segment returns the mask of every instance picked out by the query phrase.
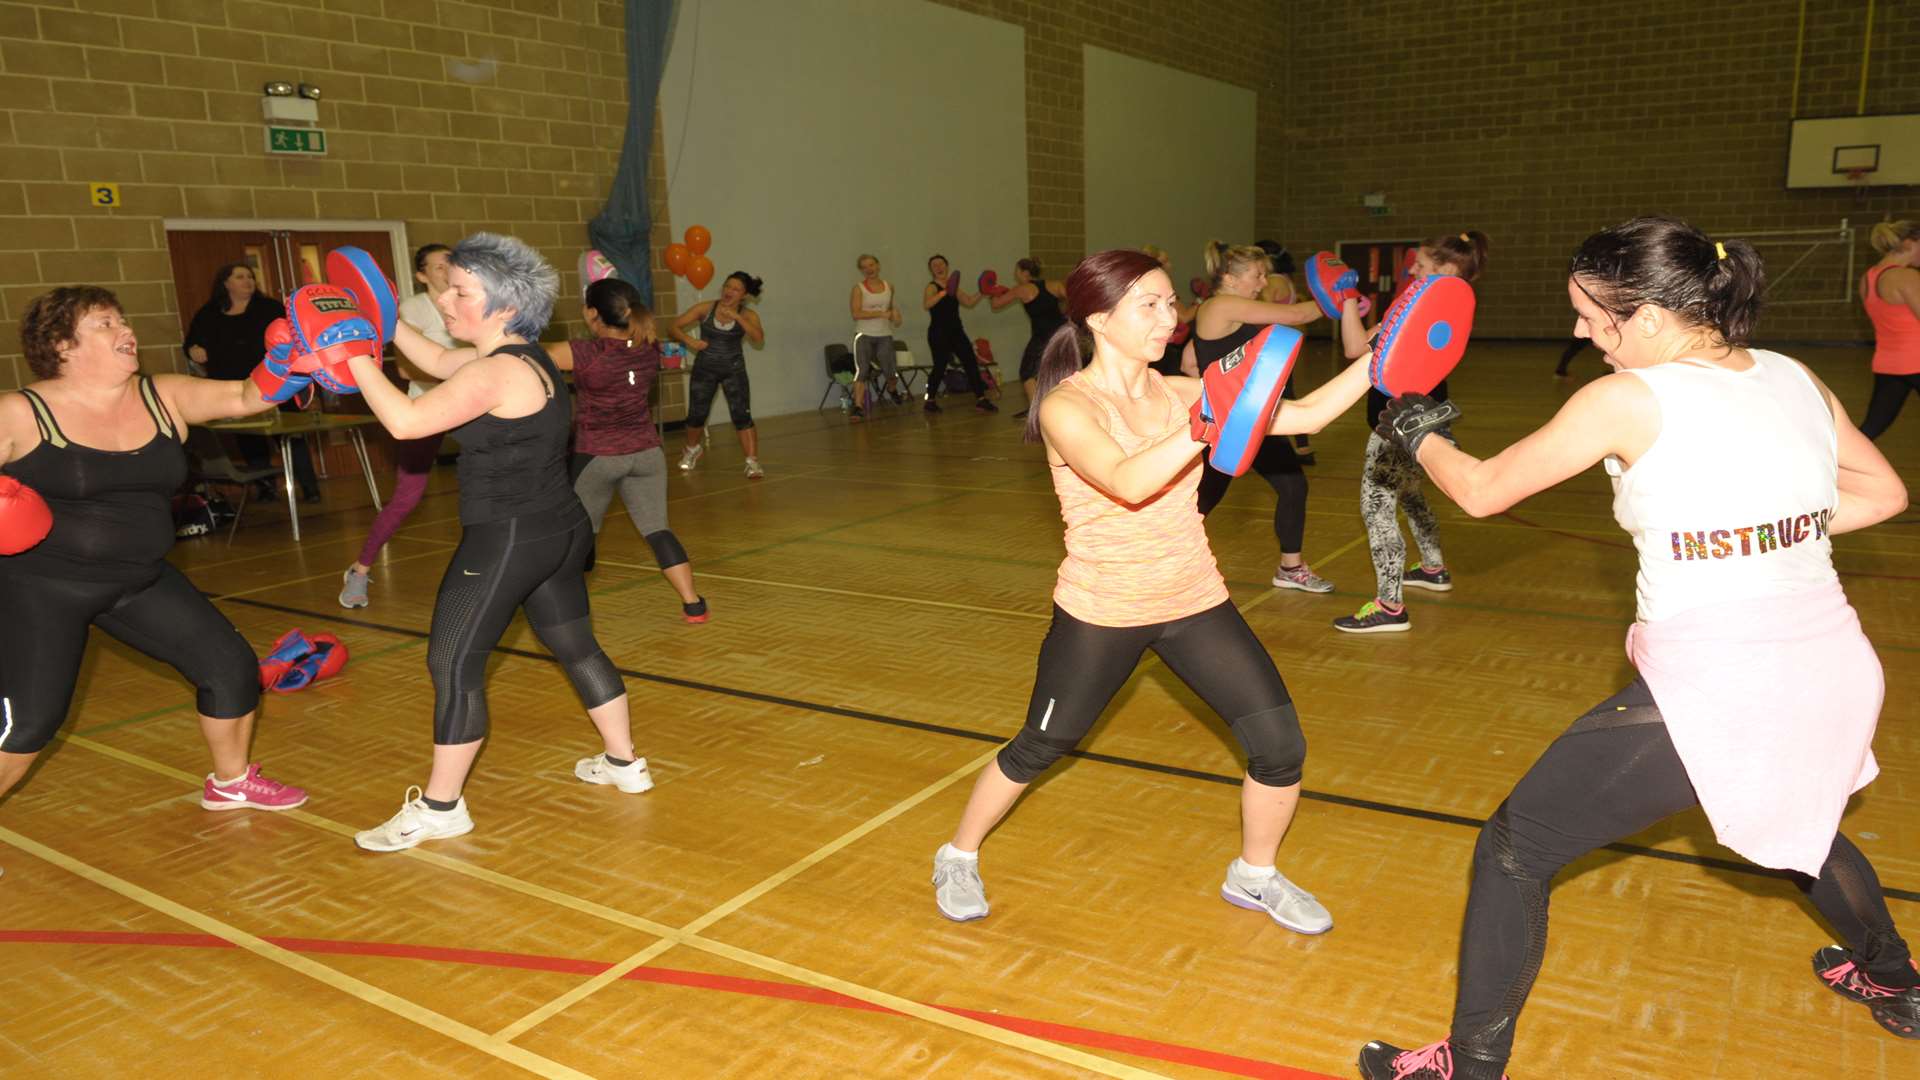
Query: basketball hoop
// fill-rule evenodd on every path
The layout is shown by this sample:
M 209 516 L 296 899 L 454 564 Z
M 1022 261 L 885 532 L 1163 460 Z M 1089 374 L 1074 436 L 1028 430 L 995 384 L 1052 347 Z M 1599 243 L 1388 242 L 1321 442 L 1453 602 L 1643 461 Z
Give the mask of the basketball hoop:
M 1867 178 L 1875 170 L 1866 168 L 1851 168 L 1843 171 L 1847 182 L 1855 190 L 1856 202 L 1862 203 L 1866 201 L 1868 192 L 1867 185 Z

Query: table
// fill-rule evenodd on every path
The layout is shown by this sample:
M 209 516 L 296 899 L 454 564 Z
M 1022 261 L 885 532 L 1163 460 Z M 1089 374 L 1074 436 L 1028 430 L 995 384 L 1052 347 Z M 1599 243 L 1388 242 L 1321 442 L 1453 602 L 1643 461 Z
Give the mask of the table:
M 294 540 L 299 543 L 301 537 L 299 516 L 292 468 L 291 439 L 296 436 L 315 435 L 330 431 L 345 431 L 352 443 L 361 464 L 376 512 L 383 507 L 360 427 L 379 423 L 374 415 L 365 414 L 275 411 L 250 417 L 213 421 L 201 425 L 211 430 L 240 434 L 253 434 L 276 438 L 280 446 L 283 474 L 283 480 Z

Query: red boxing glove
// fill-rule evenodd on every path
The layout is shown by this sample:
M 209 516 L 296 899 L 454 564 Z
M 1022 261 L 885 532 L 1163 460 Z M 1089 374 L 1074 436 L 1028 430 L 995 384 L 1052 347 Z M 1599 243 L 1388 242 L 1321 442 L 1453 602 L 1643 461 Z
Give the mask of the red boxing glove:
M 1205 278 L 1196 276 L 1190 279 L 1189 284 L 1190 292 L 1198 299 L 1203 300 L 1209 298 L 1212 291 L 1210 283 Z
M 277 404 L 296 397 L 310 385 L 312 364 L 303 356 L 295 355 L 292 327 L 284 317 L 271 322 L 265 332 L 264 343 L 267 352 L 250 377 L 267 403 Z
M 48 535 L 52 526 L 52 515 L 49 506 L 37 492 L 11 476 L 0 476 L 0 556 L 16 555 L 34 547 Z
M 982 272 L 978 280 L 978 292 L 989 297 L 998 297 L 1011 290 L 998 284 L 996 271 L 989 269 Z

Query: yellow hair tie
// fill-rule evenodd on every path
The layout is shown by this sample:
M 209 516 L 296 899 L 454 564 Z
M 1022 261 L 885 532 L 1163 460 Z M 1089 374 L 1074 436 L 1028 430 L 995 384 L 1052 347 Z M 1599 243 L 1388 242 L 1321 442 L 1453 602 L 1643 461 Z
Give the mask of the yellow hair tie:
M 1715 245 L 1717 256 L 1717 261 L 1723 261 L 1727 259 L 1727 253 L 1723 243 L 1717 241 Z

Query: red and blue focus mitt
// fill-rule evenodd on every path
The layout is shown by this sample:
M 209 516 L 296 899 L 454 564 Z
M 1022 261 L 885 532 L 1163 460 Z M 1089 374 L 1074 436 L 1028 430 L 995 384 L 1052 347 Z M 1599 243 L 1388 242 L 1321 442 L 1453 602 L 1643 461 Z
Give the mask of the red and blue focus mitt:
M 294 349 L 293 329 L 287 319 L 281 318 L 269 323 L 264 336 L 265 356 L 251 373 L 251 379 L 258 388 L 264 401 L 276 405 L 296 397 L 310 386 L 312 381 L 311 364 L 302 364 Z
M 982 271 L 978 279 L 977 290 L 980 294 L 991 297 L 997 297 L 1009 291 L 1007 287 L 999 285 L 996 271 L 989 269 Z
M 1210 444 L 1209 465 L 1222 473 L 1242 475 L 1250 466 L 1280 402 L 1282 391 L 1301 350 L 1303 335 L 1292 327 L 1271 325 L 1203 371 L 1201 395 L 1190 411 L 1192 439 Z
M 1350 268 L 1331 252 L 1318 252 L 1308 259 L 1305 276 L 1312 295 L 1326 318 L 1337 320 L 1341 317 L 1344 302 L 1350 298 L 1359 302 L 1359 312 L 1363 317 L 1372 308 L 1369 299 L 1359 293 L 1357 272 Z
M 1469 339 L 1476 302 L 1470 283 L 1456 276 L 1438 275 L 1414 279 L 1385 313 L 1381 321 L 1368 374 L 1373 387 L 1390 397 L 1431 392 L 1460 361 Z
M 14 477 L 0 475 L 0 556 L 17 555 L 37 545 L 49 534 L 53 523 L 50 507 L 37 492 Z
M 353 298 L 346 290 L 332 285 L 306 285 L 294 291 L 286 306 L 293 333 L 294 371 L 308 373 L 315 384 L 335 394 L 357 393 L 359 389 L 347 361 L 356 354 L 378 361 L 383 347 L 376 328 L 358 309 Z
M 398 303 L 395 286 L 369 253 L 359 247 L 343 246 L 330 251 L 326 260 L 326 280 L 328 284 L 344 290 L 351 296 L 359 312 L 373 324 L 379 334 L 379 342 L 383 346 L 393 339 L 398 315 Z

